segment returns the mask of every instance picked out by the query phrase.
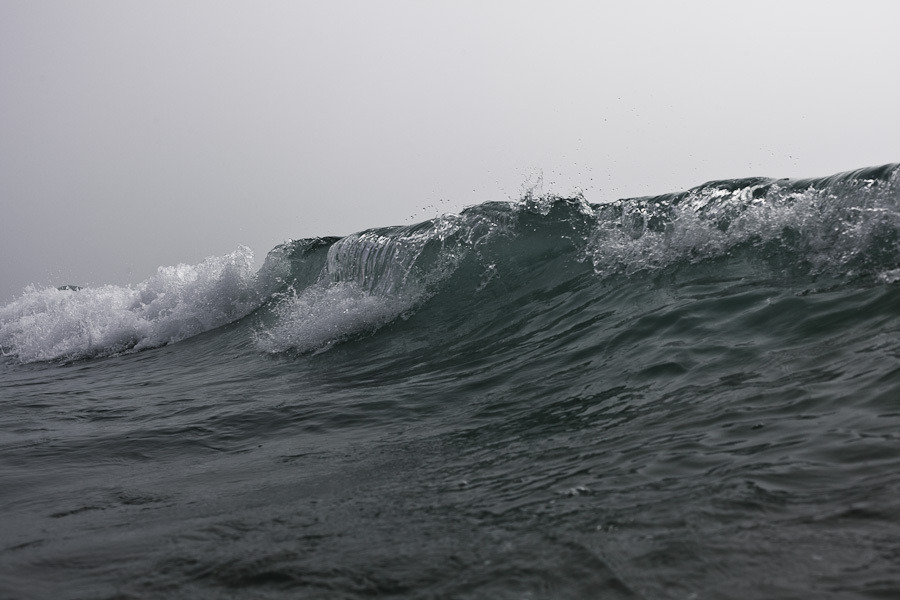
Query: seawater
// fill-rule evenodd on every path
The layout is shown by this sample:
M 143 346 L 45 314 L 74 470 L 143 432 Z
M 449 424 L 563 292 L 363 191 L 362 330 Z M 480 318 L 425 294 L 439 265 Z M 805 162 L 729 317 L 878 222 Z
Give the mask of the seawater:
M 600 204 L 548 196 L 485 204 L 410 226 L 367 230 L 347 237 L 292 240 L 272 250 L 258 272 L 248 248 L 195 265 L 168 266 L 138 286 L 27 289 L 0 312 L 0 598 L 890 598 L 900 596 L 900 168 L 888 165 L 811 180 L 744 179 L 712 182 L 685 192 Z

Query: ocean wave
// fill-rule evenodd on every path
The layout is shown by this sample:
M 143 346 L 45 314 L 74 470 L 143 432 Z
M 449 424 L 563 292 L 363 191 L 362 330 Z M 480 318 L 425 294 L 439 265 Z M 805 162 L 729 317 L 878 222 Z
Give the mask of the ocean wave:
M 470 311 L 487 289 L 495 298 L 525 281 L 535 287 L 559 285 L 567 264 L 589 265 L 598 280 L 653 272 L 735 256 L 750 257 L 785 273 L 832 277 L 842 282 L 864 278 L 874 283 L 890 283 L 900 279 L 900 165 L 892 164 L 807 180 L 751 178 L 710 182 L 683 192 L 590 205 L 583 197 L 534 196 L 530 192 L 516 202 L 488 202 L 413 225 L 371 229 L 347 236 L 291 240 L 271 250 L 258 273 L 252 273 L 252 252 L 243 247 L 228 256 L 210 258 L 199 265 L 160 268 L 156 276 L 134 287 L 105 286 L 80 290 L 28 289 L 22 297 L 0 309 L 0 346 L 5 354 L 26 361 L 73 359 L 132 351 L 171 343 L 237 320 L 262 307 L 248 327 L 258 349 L 268 353 L 321 351 L 341 341 L 367 335 L 436 301 L 448 313 L 465 304 Z
M 330 246 L 313 289 L 298 288 L 276 309 L 276 324 L 257 333 L 258 346 L 269 352 L 323 349 L 357 334 L 370 332 L 410 312 L 433 295 L 468 261 L 468 278 L 454 277 L 454 286 L 477 295 L 490 280 L 503 280 L 503 290 L 542 271 L 549 256 L 566 254 L 574 261 L 589 262 L 598 277 L 627 276 L 743 253 L 789 271 L 847 279 L 863 276 L 882 281 L 896 281 L 900 256 L 900 169 L 896 164 L 807 180 L 742 179 L 711 182 L 683 192 L 653 197 L 626 199 L 604 204 L 588 204 L 584 199 L 526 195 L 517 202 L 484 204 L 412 226 L 369 230 L 337 240 Z

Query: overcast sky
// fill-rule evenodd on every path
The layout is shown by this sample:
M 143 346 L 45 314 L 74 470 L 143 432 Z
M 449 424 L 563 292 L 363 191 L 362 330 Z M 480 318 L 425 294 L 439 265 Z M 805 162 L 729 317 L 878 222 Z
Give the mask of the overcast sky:
M 158 266 L 195 262 L 249 245 L 260 261 L 273 246 L 289 238 L 346 234 L 369 227 L 408 223 L 485 201 L 519 197 L 523 186 L 543 172 L 544 191 L 568 194 L 581 189 L 590 202 L 673 191 L 714 179 L 752 176 L 805 177 L 900 161 L 900 3 L 891 1 L 668 2 L 384 1 L 70 1 L 0 0 L 0 302 L 12 300 L 27 285 L 134 283 L 153 275 Z

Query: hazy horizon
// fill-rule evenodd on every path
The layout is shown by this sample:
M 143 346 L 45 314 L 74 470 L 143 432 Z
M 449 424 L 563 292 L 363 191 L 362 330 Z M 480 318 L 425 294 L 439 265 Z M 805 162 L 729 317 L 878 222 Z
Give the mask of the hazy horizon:
M 711 180 L 754 176 L 809 177 L 900 161 L 897 4 L 882 0 L 830 6 L 811 2 L 734 4 L 645 2 L 613 7 L 587 2 L 319 3 L 113 2 L 4 2 L 0 4 L 0 212 L 0 303 L 10 302 L 27 285 L 137 283 L 155 274 L 157 266 L 196 262 L 249 245 L 259 262 L 271 248 L 289 238 L 347 234 L 370 227 L 405 224 L 486 201 L 514 199 L 542 173 L 544 192 L 564 195 L 582 191 L 590 203 L 680 190 Z

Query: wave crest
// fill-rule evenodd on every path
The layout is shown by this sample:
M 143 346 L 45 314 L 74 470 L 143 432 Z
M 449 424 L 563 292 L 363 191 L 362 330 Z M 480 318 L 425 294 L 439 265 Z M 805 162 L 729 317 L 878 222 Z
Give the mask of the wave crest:
M 745 179 L 711 182 L 679 194 L 622 200 L 604 205 L 592 205 L 596 216 L 596 226 L 588 241 L 586 252 L 598 274 L 609 275 L 659 269 L 685 260 L 693 262 L 726 255 L 742 247 L 755 247 L 765 256 L 780 252 L 815 273 L 827 272 L 838 276 L 877 275 L 900 264 L 900 166 L 887 165 L 818 179 L 798 180 Z
M 740 179 L 711 182 L 683 192 L 590 205 L 582 197 L 526 196 L 517 202 L 489 202 L 410 226 L 371 229 L 347 236 L 286 241 L 271 251 L 259 273 L 252 273 L 252 252 L 244 247 L 227 256 L 210 258 L 199 264 L 160 268 L 156 275 L 134 287 L 107 286 L 79 289 L 27 289 L 20 299 L 0 308 L 0 350 L 23 361 L 64 360 L 135 350 L 172 343 L 242 318 L 263 305 L 253 333 L 258 348 L 266 352 L 316 351 L 374 331 L 435 299 L 438 313 L 496 308 L 489 298 L 505 298 L 524 283 L 531 289 L 565 286 L 568 278 L 593 273 L 599 278 L 649 272 L 735 255 L 768 261 L 777 269 L 849 280 L 862 276 L 881 283 L 900 281 L 900 165 L 893 164 L 808 180 Z

